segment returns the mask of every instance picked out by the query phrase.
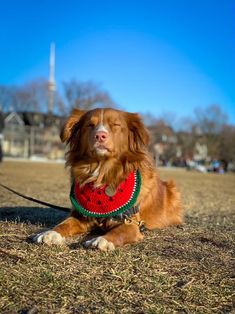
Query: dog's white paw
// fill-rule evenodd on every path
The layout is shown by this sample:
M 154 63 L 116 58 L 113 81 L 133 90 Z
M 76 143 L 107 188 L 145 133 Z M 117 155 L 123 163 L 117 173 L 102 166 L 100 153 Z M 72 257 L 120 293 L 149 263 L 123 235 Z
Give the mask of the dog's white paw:
M 95 238 L 94 238 L 85 242 L 84 241 L 84 246 L 88 248 L 90 247 L 93 248 L 97 248 L 101 250 L 101 251 L 114 250 L 115 248 L 114 244 L 110 241 L 107 241 L 104 237 L 100 236 Z
M 34 235 L 33 241 L 37 243 L 45 243 L 49 245 L 53 245 L 53 244 L 57 245 L 61 245 L 64 244 L 64 238 L 57 232 L 52 230 L 48 230 L 50 231 L 47 231 L 40 233 L 35 236 Z

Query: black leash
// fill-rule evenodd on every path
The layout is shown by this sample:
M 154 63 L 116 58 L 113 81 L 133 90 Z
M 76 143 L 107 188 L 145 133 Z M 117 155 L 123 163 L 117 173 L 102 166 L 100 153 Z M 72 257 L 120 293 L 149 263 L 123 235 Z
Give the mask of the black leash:
M 5 189 L 27 200 L 52 208 L 66 212 L 71 212 L 71 209 L 66 207 L 63 207 L 46 202 L 42 201 L 32 197 L 30 197 L 14 190 L 15 189 L 9 188 L 9 187 L 5 185 L 0 183 L 0 186 Z M 125 218 L 123 221 L 127 224 L 134 223 L 138 225 L 141 233 L 142 233 L 147 230 L 145 226 L 143 221 L 137 221 L 133 220 L 130 218 Z M 139 207 L 137 206 L 132 209 L 133 211 L 133 213 L 135 213 L 139 211 Z
M 45 206 L 48 207 L 52 208 L 66 212 L 70 212 L 71 210 L 70 208 L 64 207 L 63 207 L 46 202 L 36 199 L 32 197 L 27 196 L 12 189 L 3 184 L 0 183 L 0 186 L 9 191 L 23 198 L 28 200 Z

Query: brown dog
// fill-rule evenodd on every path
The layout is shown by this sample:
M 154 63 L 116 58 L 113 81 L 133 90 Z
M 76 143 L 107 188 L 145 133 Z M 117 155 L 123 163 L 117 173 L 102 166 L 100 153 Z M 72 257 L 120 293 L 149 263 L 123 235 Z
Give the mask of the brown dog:
M 172 225 L 182 224 L 182 213 L 180 195 L 175 186 L 174 182 L 164 182 L 160 180 L 152 159 L 147 151 L 149 136 L 138 114 L 129 113 L 122 111 L 106 108 L 108 109 L 95 109 L 87 112 L 75 109 L 67 121 L 61 133 L 61 139 L 68 144 L 67 163 L 71 170 L 72 183 L 71 198 L 73 209 L 70 216 L 52 230 L 36 235 L 34 239 L 36 243 L 59 244 L 64 242 L 65 237 L 86 233 L 97 227 L 104 229 L 104 235 L 85 242 L 85 246 L 98 248 L 102 250 L 107 250 L 130 243 L 136 242 L 144 238 L 140 228 L 143 224 L 147 229 L 162 228 Z

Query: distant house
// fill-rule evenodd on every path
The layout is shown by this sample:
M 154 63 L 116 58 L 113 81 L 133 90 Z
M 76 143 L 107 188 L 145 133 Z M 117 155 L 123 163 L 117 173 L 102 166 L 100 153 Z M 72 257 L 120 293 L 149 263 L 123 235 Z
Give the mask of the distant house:
M 33 112 L 12 112 L 5 114 L 4 121 L 5 126 L 4 129 L 3 147 L 4 155 L 8 156 L 29 158 L 35 156 L 51 158 L 52 159 L 63 158 L 64 154 L 64 148 L 60 141 L 59 135 L 62 125 L 64 122 L 64 118 L 56 115 Z
M 199 141 L 197 141 L 194 148 L 194 154 L 193 159 L 198 162 L 204 161 L 208 159 L 208 148 L 206 144 L 207 143 L 202 143 Z
M 155 125 L 149 128 L 152 139 L 151 149 L 155 160 L 157 165 L 162 165 L 171 164 L 177 166 L 185 166 L 187 160 L 193 160 L 197 162 L 201 162 L 205 161 L 209 159 L 208 152 L 208 148 L 204 138 L 200 133 L 193 134 L 186 132 L 175 132 L 172 128 L 168 126 L 162 121 L 158 121 Z
M 158 121 L 154 126 L 150 127 L 149 128 L 150 133 L 152 138 L 151 150 L 152 150 L 154 158 L 157 164 L 157 165 L 166 164 L 167 161 L 169 161 L 170 157 L 174 155 L 176 153 L 172 151 L 176 149 L 177 143 L 177 137 L 172 128 L 168 126 L 162 121 Z
M 27 157 L 28 155 L 28 143 L 27 134 L 24 122 L 20 115 L 15 112 L 11 112 L 5 116 L 4 122 L 3 139 L 3 151 L 5 156 L 23 157 Z

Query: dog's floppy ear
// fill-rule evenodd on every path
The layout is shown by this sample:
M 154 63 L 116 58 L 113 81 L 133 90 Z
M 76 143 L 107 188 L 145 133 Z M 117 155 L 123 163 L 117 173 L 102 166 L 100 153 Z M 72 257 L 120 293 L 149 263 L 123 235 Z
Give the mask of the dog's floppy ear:
M 74 126 L 81 118 L 81 117 L 87 112 L 79 109 L 73 109 L 73 110 L 70 116 L 67 120 L 62 128 L 60 135 L 61 141 L 63 142 L 68 141 L 70 137 Z
M 129 130 L 129 141 L 130 149 L 133 151 L 138 151 L 143 149 L 147 147 L 150 139 L 149 134 L 141 119 L 140 115 L 136 113 L 127 113 L 127 122 Z

